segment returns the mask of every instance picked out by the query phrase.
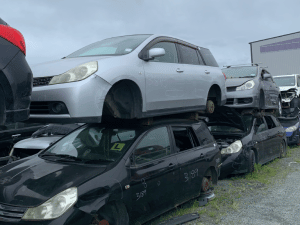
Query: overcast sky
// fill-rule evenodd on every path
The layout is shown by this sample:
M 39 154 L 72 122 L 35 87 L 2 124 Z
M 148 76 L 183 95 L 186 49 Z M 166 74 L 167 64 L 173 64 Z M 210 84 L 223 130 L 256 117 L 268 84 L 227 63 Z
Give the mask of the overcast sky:
M 275 1 L 267 0 L 254 0 L 250 1 L 240 0 L 119 0 L 0 0 L 0 17 L 11 26 L 19 30 L 25 38 L 27 50 L 27 60 L 29 65 L 61 58 L 88 44 L 110 37 L 131 34 L 163 34 L 176 37 L 197 45 L 210 49 L 220 66 L 234 64 L 251 63 L 249 42 L 294 32 L 300 31 L 300 1 L 296 0 Z

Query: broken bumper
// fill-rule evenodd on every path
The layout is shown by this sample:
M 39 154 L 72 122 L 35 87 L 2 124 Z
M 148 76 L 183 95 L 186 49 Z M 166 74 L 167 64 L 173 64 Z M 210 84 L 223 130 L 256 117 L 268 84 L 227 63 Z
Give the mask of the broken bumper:
M 243 154 L 242 155 L 243 150 L 241 150 L 241 151 L 237 153 L 229 154 L 222 155 L 222 161 L 221 172 L 220 177 L 223 178 L 231 174 L 235 173 L 239 173 L 239 171 L 244 169 L 242 165 L 246 163 L 245 162 Z

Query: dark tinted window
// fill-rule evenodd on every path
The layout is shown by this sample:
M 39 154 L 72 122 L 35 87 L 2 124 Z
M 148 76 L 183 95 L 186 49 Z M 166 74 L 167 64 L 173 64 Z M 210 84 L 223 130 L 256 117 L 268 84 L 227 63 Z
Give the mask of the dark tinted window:
M 173 135 L 174 133 L 175 142 L 177 149 L 177 151 L 182 151 L 186 150 L 191 149 L 196 146 L 195 140 L 191 132 L 190 128 L 186 127 L 172 127 Z
M 164 157 L 170 154 L 171 154 L 169 136 L 168 131 L 166 127 L 162 127 L 156 129 L 149 132 L 138 145 L 134 153 L 135 162 L 136 164 L 140 164 L 144 163 Z
M 152 48 L 161 48 L 165 49 L 166 54 L 163 56 L 157 57 L 149 61 L 158 62 L 163 62 L 174 63 L 178 63 L 178 59 L 176 47 L 174 43 L 168 42 L 160 42 L 151 47 Z
M 214 138 L 213 137 L 209 131 L 206 125 L 207 124 L 201 123 L 199 124 L 195 124 L 194 123 L 193 128 L 195 132 L 197 137 L 198 137 L 200 144 L 201 145 L 206 145 L 214 142 Z
M 277 127 L 276 126 L 274 122 L 270 116 L 265 116 L 265 119 L 269 130 L 270 129 Z
M 200 47 L 200 52 L 203 58 L 204 62 L 207 66 L 210 66 L 219 67 L 218 64 L 212 54 L 209 49 L 204 48 Z
M 199 65 L 199 61 L 197 53 L 195 49 L 182 45 L 179 44 L 178 47 L 179 47 L 181 63 L 186 64 L 190 64 Z

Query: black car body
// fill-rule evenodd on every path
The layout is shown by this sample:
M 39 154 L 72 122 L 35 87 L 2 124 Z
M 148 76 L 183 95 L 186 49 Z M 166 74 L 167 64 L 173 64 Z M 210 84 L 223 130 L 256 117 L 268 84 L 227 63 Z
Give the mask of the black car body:
M 281 96 L 280 91 L 276 84 L 273 80 L 271 74 L 264 68 L 256 64 L 249 66 L 227 66 L 227 68 L 223 68 L 222 71 L 226 76 L 226 92 L 227 100 L 225 106 L 231 107 L 236 109 L 255 108 L 271 110 L 278 110 L 279 114 L 282 115 Z
M 298 145 L 300 142 L 300 138 L 299 140 L 300 135 L 299 124 L 299 116 L 294 116 L 296 117 L 279 117 L 278 119 L 286 131 L 287 143 L 289 145 Z
M 33 76 L 32 72 L 25 58 L 26 52 L 25 42 L 21 33 L 17 30 L 11 27 L 4 21 L 0 17 L 0 124 L 21 121 L 25 120 L 29 118 L 29 111 L 32 88 Z
M 1 168 L 0 175 L 0 218 L 1 224 L 41 224 L 45 225 L 72 224 L 100 224 L 96 221 L 105 220 L 112 224 L 127 224 L 130 217 L 130 223 L 143 222 L 199 195 L 203 187 L 203 181 L 210 180 L 216 185 L 219 174 L 221 156 L 219 148 L 204 122 L 183 120 L 165 120 L 155 122 L 149 125 L 119 123 L 111 124 L 89 124 L 78 128 L 40 153 L 11 163 Z M 49 219 L 49 215 L 53 216 L 65 211 L 66 203 L 70 206 L 66 212 L 54 219 Z M 57 207 L 51 208 L 52 201 L 56 202 Z M 35 219 L 43 217 L 47 219 Z
M 8 156 L 14 144 L 17 142 L 30 137 L 32 134 L 34 132 L 43 126 L 44 126 L 44 124 L 36 123 L 31 123 L 17 122 L 15 123 L 9 123 L 2 125 L 0 125 L 0 157 L 7 156 Z
M 286 154 L 286 142 L 285 130 L 274 116 L 270 114 L 263 115 L 259 113 L 252 113 L 252 111 L 245 112 L 242 114 L 238 113 L 232 108 L 223 107 L 222 109 L 217 110 L 215 115 L 210 117 L 208 125 L 214 137 L 222 150 L 221 151 L 222 156 L 221 177 L 225 177 L 230 174 L 235 174 L 251 172 L 253 171 L 255 163 L 263 164 Z

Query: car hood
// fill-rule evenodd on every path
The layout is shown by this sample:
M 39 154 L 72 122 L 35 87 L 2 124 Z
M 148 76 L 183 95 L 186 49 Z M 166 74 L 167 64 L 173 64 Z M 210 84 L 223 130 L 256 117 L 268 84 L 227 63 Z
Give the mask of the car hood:
M 31 149 L 43 149 L 47 148 L 50 144 L 58 140 L 62 137 L 64 137 L 61 135 L 55 135 L 57 136 L 41 137 L 35 138 L 31 138 L 25 139 L 16 143 L 14 146 L 14 148 Z
M 288 90 L 292 91 L 296 91 L 297 89 L 297 87 L 295 86 L 281 86 L 279 87 L 280 91 L 288 91 Z
M 223 107 L 218 107 L 213 114 L 208 115 L 209 121 L 207 124 L 209 126 L 213 126 L 220 125 L 236 127 L 236 128 L 240 129 L 245 132 L 246 130 L 247 132 L 247 128 L 243 120 L 241 115 L 239 114 L 233 109 L 229 107 Z
M 77 187 L 82 183 L 104 172 L 106 167 L 92 166 L 88 166 L 76 164 L 48 161 L 40 158 L 36 155 L 28 157 L 12 163 L 0 168 L 0 203 L 2 203 L 17 206 L 27 207 L 38 206 L 57 194 L 71 187 Z
M 107 58 L 114 57 L 112 56 L 95 56 L 91 57 L 83 57 L 69 58 L 61 59 L 53 61 L 46 62 L 30 66 L 33 73 L 33 77 L 44 77 L 58 75 L 68 71 L 69 70 L 75 67 L 88 62 L 101 60 Z
M 251 78 L 238 78 L 226 79 L 225 85 L 227 86 L 225 87 L 234 87 L 239 86 L 250 80 L 252 80 L 255 78 L 253 77 Z

